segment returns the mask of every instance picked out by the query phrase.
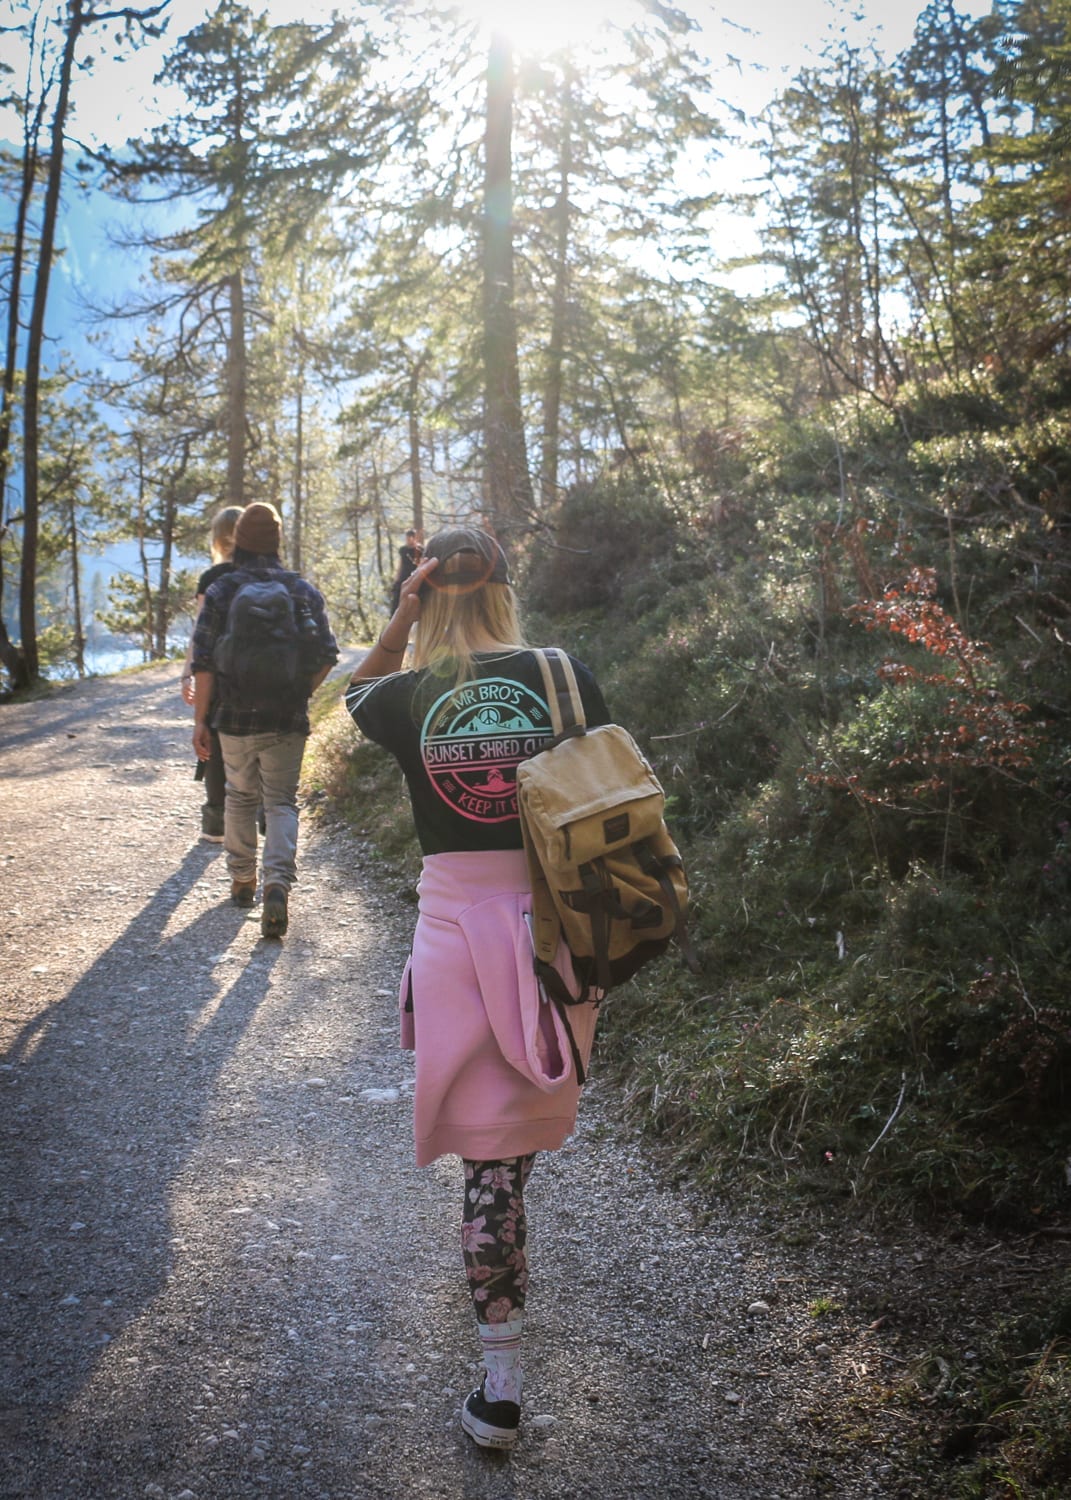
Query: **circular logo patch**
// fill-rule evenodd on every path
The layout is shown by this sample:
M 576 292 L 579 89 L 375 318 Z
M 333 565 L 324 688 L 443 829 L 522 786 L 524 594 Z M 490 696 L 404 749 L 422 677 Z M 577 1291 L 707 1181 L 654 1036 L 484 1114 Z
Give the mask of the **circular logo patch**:
M 505 678 L 490 678 L 467 683 L 439 697 L 428 713 L 421 730 L 421 754 L 431 782 L 442 799 L 461 816 L 479 823 L 497 823 L 517 816 L 516 765 L 539 750 L 553 734 L 544 700 L 525 685 Z

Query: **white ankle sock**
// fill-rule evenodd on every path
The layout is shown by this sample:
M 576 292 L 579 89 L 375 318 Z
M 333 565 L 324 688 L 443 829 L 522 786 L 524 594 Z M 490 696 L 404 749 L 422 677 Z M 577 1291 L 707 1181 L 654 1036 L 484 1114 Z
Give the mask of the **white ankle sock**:
M 522 1383 L 521 1340 L 523 1317 L 518 1316 L 508 1322 L 492 1324 L 477 1322 L 486 1372 L 485 1397 L 489 1402 L 504 1400 L 520 1404 Z

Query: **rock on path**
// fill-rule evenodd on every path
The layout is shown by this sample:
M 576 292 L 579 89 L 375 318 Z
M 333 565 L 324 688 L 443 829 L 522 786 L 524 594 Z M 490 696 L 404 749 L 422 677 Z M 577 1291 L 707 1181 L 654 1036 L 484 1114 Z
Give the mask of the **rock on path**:
M 260 940 L 258 918 L 230 907 L 221 850 L 200 844 L 188 718 L 174 665 L 66 688 L 39 702 L 0 707 L 0 996 L 3 1177 L 0 1210 L 0 1496 L 5 1500 L 450 1500 L 717 1496 L 723 1499 L 906 1494 L 887 1480 L 891 1447 L 839 1441 L 828 1416 L 882 1369 L 861 1314 L 817 1325 L 807 1308 L 820 1293 L 836 1304 L 838 1253 L 789 1249 L 742 1212 L 701 1219 L 695 1204 L 660 1186 L 657 1168 L 602 1115 L 598 1081 L 588 1091 L 576 1140 L 538 1164 L 530 1190 L 531 1289 L 522 1440 L 511 1460 L 479 1451 L 460 1433 L 456 1409 L 475 1378 L 477 1351 L 456 1241 L 460 1188 L 456 1161 L 418 1172 L 410 1163 L 410 1060 L 396 1046 L 396 986 L 412 916 L 384 893 L 370 855 L 349 833 L 304 827 L 290 933 L 281 944 Z M 865 1271 L 871 1250 L 861 1241 L 853 1254 Z

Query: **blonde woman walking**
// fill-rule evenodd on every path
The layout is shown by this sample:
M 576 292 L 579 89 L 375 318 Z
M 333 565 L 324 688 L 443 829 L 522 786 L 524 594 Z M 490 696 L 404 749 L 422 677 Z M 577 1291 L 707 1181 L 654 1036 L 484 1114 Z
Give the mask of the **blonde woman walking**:
M 405 776 L 422 854 L 418 921 L 400 992 L 402 1046 L 415 1050 L 414 1134 L 418 1166 L 450 1153 L 461 1158 L 463 1181 L 461 1247 L 485 1369 L 483 1380 L 462 1404 L 462 1429 L 483 1448 L 510 1449 L 518 1436 L 522 1387 L 521 1345 L 528 1285 L 524 1192 L 537 1152 L 559 1148 L 574 1128 L 580 1091 L 573 1049 L 586 1065 L 596 1024 L 590 1003 L 571 1008 L 572 1041 L 555 1007 L 542 1001 L 533 971 L 530 929 L 531 893 L 516 804 L 516 765 L 548 743 L 553 733 L 541 670 L 523 638 L 505 556 L 495 538 L 481 528 L 451 527 L 433 535 L 412 575 L 401 584 L 397 608 L 374 646 L 353 674 L 345 702 L 360 731 L 393 753 Z M 589 669 L 573 659 L 589 725 L 608 722 L 602 695 Z M 556 961 L 564 979 L 573 979 L 564 943 Z M 403 669 L 410 632 L 416 626 L 412 669 Z

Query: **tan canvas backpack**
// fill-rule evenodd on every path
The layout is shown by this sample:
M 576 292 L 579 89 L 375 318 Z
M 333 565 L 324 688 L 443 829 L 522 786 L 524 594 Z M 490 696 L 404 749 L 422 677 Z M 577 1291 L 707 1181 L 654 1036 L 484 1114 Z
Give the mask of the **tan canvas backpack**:
M 537 971 L 550 997 L 561 1005 L 601 998 L 676 940 L 693 970 L 699 967 L 686 933 L 688 887 L 680 853 L 665 824 L 663 788 L 631 735 L 618 724 L 587 728 L 575 674 L 565 653 L 552 648 L 534 652 L 542 672 L 555 735 L 549 745 L 517 767 L 518 808 L 533 888 L 533 943 Z M 573 958 L 579 992 L 568 992 L 552 966 L 562 934 Z

